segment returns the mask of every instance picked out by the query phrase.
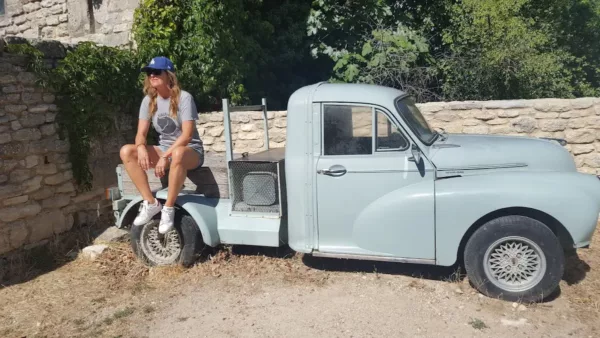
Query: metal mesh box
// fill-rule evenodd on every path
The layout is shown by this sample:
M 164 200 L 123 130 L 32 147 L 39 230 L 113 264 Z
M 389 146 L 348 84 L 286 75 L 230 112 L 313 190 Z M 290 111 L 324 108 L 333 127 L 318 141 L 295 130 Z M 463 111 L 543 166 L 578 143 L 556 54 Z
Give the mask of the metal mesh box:
M 268 151 L 261 154 L 255 154 L 239 159 L 234 160 L 229 163 L 230 175 L 230 195 L 232 203 L 232 211 L 237 212 L 258 213 L 277 214 L 281 215 L 282 183 L 283 160 L 278 157 L 264 156 L 274 151 Z

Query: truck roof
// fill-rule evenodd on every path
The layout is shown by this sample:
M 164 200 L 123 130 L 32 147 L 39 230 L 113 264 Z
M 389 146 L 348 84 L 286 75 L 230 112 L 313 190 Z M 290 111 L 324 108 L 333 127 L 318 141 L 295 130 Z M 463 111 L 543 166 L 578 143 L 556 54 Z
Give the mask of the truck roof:
M 405 92 L 394 88 L 371 84 L 341 83 L 334 83 L 323 82 L 307 86 L 308 92 L 314 91 L 312 102 L 333 102 L 337 101 L 348 102 L 356 102 L 391 103 L 398 97 L 406 94 Z

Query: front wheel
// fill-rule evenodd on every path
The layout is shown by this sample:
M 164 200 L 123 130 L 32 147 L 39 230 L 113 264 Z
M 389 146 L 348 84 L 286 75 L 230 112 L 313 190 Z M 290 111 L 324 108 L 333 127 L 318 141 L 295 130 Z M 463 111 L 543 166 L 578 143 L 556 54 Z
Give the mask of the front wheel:
M 525 216 L 505 216 L 490 221 L 475 231 L 467 243 L 464 254 L 465 268 L 468 276 L 474 287 L 487 296 L 512 301 L 534 302 L 541 301 L 556 290 L 564 272 L 564 254 L 558 239 L 552 231 L 541 222 Z
M 159 219 L 156 218 L 145 224 L 140 226 L 132 226 L 130 231 L 131 243 L 134 252 L 146 265 L 155 266 L 180 264 L 186 267 L 190 266 L 194 263 L 203 244 L 200 231 L 196 223 L 192 217 L 178 210 L 175 219 L 175 226 L 167 233 L 163 235 L 158 232 Z

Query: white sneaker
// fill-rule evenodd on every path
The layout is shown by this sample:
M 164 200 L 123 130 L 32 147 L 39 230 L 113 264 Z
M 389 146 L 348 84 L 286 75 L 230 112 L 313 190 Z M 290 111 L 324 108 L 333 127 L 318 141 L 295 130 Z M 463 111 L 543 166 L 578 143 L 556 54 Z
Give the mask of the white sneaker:
M 159 226 L 159 233 L 164 234 L 168 232 L 173 228 L 174 224 L 175 209 L 172 207 L 164 207 L 162 210 L 161 218 Z
M 159 201 L 155 198 L 155 204 L 153 205 L 144 200 L 142 203 L 141 209 L 139 213 L 135 219 L 133 223 L 135 226 L 139 226 L 148 223 L 156 214 L 162 210 L 162 206 Z

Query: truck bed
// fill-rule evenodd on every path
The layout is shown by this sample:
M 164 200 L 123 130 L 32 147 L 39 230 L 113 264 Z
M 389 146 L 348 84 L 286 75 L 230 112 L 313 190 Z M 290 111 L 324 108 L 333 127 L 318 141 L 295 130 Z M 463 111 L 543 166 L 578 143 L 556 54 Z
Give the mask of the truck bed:
M 189 171 L 186 179 L 184 183 L 183 190 L 192 191 L 213 198 L 228 198 L 229 192 L 226 163 L 224 154 L 219 154 L 206 152 L 203 166 L 195 170 Z M 121 185 L 123 196 L 136 196 L 140 194 L 122 164 L 119 164 L 117 171 Z M 154 170 L 150 168 L 147 172 L 150 188 L 154 191 L 168 187 L 168 173 L 161 180 L 154 175 Z

